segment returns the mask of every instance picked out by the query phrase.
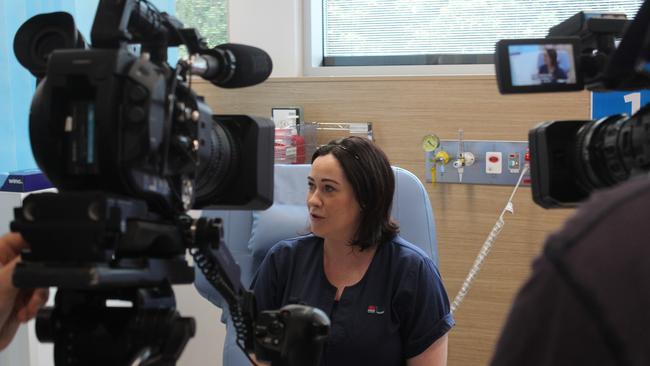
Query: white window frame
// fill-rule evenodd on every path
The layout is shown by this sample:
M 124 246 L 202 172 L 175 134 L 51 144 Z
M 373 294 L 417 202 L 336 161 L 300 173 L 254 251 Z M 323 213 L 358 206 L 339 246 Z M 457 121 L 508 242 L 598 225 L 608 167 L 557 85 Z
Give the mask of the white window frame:
M 323 54 L 323 27 L 322 0 L 303 0 L 303 75 L 316 77 L 325 76 L 414 76 L 430 76 L 495 75 L 494 64 L 449 65 L 406 65 L 384 66 L 322 66 Z

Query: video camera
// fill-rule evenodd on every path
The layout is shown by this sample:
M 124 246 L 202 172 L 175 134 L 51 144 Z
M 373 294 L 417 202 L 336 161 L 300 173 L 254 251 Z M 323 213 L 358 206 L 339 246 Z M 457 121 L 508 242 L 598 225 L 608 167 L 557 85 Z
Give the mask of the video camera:
M 501 94 L 587 90 L 597 91 L 620 90 L 635 90 L 650 87 L 650 26 L 650 1 L 645 1 L 632 22 L 623 14 L 601 14 L 580 12 L 550 29 L 545 39 L 502 40 L 496 43 L 495 63 L 498 86 Z M 643 107 L 631 117 L 624 114 L 608 116 L 596 121 L 554 121 L 542 123 L 529 131 L 529 143 L 531 158 L 531 183 L 534 202 L 545 208 L 572 207 L 587 198 L 593 190 L 612 186 L 636 176 L 647 173 L 650 169 L 650 107 Z
M 15 37 L 14 48 L 17 58 L 38 80 L 31 107 L 29 130 L 35 161 L 60 193 L 33 194 L 26 198 L 21 208 L 16 208 L 11 230 L 19 232 L 30 244 L 13 276 L 15 286 L 25 288 L 58 286 L 54 308 L 42 309 L 37 318 L 37 337 L 42 341 L 54 342 L 55 365 L 173 365 L 194 333 L 194 320 L 178 315 L 171 285 L 193 283 L 194 271 L 185 259 L 187 249 L 205 276 L 227 301 L 241 349 L 275 365 L 308 365 L 317 363 L 329 328 L 329 318 L 319 310 L 298 304 L 256 314 L 254 295 L 240 283 L 240 271 L 223 240 L 221 219 L 191 218 L 187 211 L 193 208 L 264 209 L 273 203 L 273 159 L 274 123 L 268 119 L 243 115 L 214 115 L 206 103 L 191 90 L 192 75 L 197 75 L 223 88 L 236 88 L 262 83 L 271 73 L 272 61 L 262 49 L 238 44 L 224 44 L 210 49 L 195 29 L 187 28 L 175 17 L 157 10 L 145 0 L 100 0 L 91 33 L 92 46 L 87 46 L 70 15 L 64 12 L 36 15 L 21 26 Z M 167 64 L 167 48 L 184 45 L 192 58 L 179 61 L 175 68 Z M 139 55 L 129 49 L 131 44 L 140 44 Z

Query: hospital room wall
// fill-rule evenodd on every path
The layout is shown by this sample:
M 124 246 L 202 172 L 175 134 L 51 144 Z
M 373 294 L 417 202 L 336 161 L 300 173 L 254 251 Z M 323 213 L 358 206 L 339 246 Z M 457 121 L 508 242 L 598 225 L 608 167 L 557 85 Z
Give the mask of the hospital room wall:
M 541 121 L 565 119 L 587 119 L 589 115 L 589 92 L 504 96 L 498 94 L 494 76 L 457 76 L 451 77 L 281 78 L 272 78 L 260 85 L 243 89 L 223 90 L 201 81 L 195 84 L 197 92 L 203 95 L 215 113 L 235 113 L 269 116 L 272 106 L 303 106 L 306 120 L 318 122 L 372 122 L 376 141 L 387 153 L 393 164 L 410 170 L 424 181 L 424 153 L 420 147 L 421 137 L 428 133 L 435 133 L 444 139 L 457 138 L 457 130 L 462 127 L 466 139 L 493 140 L 527 140 L 527 131 Z M 513 298 L 530 271 L 531 261 L 538 255 L 546 236 L 561 226 L 572 210 L 543 210 L 533 203 L 529 188 L 520 188 L 514 199 L 514 215 L 507 215 L 505 226 L 475 283 L 455 316 L 457 324 L 450 336 L 449 365 L 482 365 L 488 362 Z M 431 200 L 436 222 L 439 245 L 440 267 L 450 298 L 458 291 L 479 250 L 510 195 L 512 187 L 425 183 Z

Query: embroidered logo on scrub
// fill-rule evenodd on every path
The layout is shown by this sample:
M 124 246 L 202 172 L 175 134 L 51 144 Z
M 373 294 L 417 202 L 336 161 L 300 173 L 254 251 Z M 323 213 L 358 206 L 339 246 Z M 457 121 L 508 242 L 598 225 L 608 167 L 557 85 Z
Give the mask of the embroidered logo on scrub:
M 374 305 L 369 305 L 367 309 L 367 313 L 370 314 L 382 315 L 385 311 L 383 307 Z

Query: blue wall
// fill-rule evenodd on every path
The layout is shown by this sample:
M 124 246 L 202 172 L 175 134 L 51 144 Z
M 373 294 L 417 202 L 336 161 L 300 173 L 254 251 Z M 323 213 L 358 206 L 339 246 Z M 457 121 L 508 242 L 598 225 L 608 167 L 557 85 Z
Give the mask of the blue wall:
M 36 14 L 60 11 L 66 11 L 74 16 L 77 27 L 83 35 L 87 42 L 90 42 L 90 32 L 96 9 L 99 0 L 0 0 L 0 172 L 22 169 L 28 169 L 36 167 L 29 143 L 28 128 L 28 115 L 31 98 L 35 88 L 35 78 L 17 62 L 13 50 L 13 39 L 16 31 L 25 21 Z M 175 15 L 175 0 L 153 0 L 152 3 L 160 10 Z M 170 51 L 170 59 L 176 55 L 175 51 Z

